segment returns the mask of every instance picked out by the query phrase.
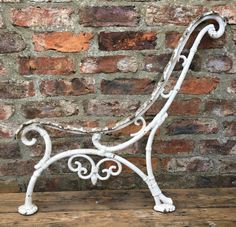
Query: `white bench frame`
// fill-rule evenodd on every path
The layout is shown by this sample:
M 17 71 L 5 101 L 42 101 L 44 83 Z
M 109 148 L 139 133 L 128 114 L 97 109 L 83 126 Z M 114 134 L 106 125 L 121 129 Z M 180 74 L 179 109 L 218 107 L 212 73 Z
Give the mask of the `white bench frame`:
M 42 122 L 35 120 L 27 122 L 20 127 L 16 133 L 16 138 L 21 133 L 21 139 L 24 144 L 28 146 L 34 145 L 37 141 L 35 138 L 29 139 L 25 136 L 28 132 L 35 131 L 44 139 L 45 145 L 45 152 L 43 158 L 34 166 L 35 170 L 30 180 L 28 185 L 24 204 L 18 208 L 18 212 L 23 215 L 31 215 L 37 212 L 38 208 L 32 201 L 32 195 L 36 181 L 43 171 L 56 161 L 64 158 L 68 158 L 68 167 L 73 172 L 77 172 L 78 176 L 83 179 L 91 179 L 92 183 L 96 184 L 97 180 L 106 180 L 111 176 L 115 176 L 120 174 L 122 170 L 122 164 L 127 166 L 139 175 L 148 186 L 155 202 L 154 210 L 161 212 L 173 212 L 175 209 L 172 199 L 165 196 L 161 191 L 155 179 L 153 172 L 151 158 L 152 146 L 154 137 L 157 130 L 168 116 L 167 112 L 179 90 L 185 77 L 202 38 L 207 33 L 214 39 L 221 37 L 224 33 L 226 24 L 226 20 L 214 12 L 208 12 L 199 17 L 188 26 L 164 71 L 161 79 L 152 93 L 150 98 L 139 108 L 135 114 L 118 123 L 114 126 L 110 128 L 94 128 L 90 129 L 65 126 L 50 122 Z M 75 134 L 86 134 L 91 135 L 92 142 L 95 148 L 93 149 L 80 149 L 68 150 L 55 155 L 51 156 L 52 145 L 50 137 L 45 127 L 53 128 Z M 147 173 L 145 173 L 129 161 L 121 157 L 117 153 L 133 144 L 149 132 L 146 148 L 146 165 Z M 121 144 L 113 146 L 107 146 L 100 143 L 101 136 L 103 135 L 126 127 L 133 123 L 143 126 L 138 132 L 130 135 L 132 137 Z M 219 26 L 217 30 L 213 24 L 206 25 L 198 34 L 193 44 L 187 57 L 181 54 L 190 36 L 198 25 L 207 20 L 215 20 Z M 143 116 L 150 107 L 157 99 L 160 95 L 166 100 L 161 110 L 156 115 L 148 125 Z M 183 59 L 182 70 L 173 89 L 165 94 L 165 87 L 176 64 L 181 59 Z M 78 160 L 79 158 L 86 159 L 91 165 L 90 171 Z M 111 161 L 115 164 L 101 170 L 101 165 L 107 161 Z M 103 158 L 96 164 L 90 155 L 96 155 Z

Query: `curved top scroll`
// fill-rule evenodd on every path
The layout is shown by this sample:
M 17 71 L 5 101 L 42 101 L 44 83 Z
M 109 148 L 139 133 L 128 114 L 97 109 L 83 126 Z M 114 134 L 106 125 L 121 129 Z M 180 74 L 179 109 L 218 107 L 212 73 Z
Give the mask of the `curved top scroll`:
M 16 132 L 16 137 L 20 133 L 23 128 L 29 125 L 34 124 L 44 125 L 53 128 L 60 130 L 64 130 L 75 134 L 96 133 L 107 133 L 121 129 L 131 124 L 141 117 L 150 107 L 157 99 L 161 95 L 166 84 L 173 71 L 176 64 L 181 56 L 181 52 L 182 52 L 190 36 L 196 27 L 203 22 L 209 20 L 215 20 L 219 26 L 218 30 L 213 26 L 208 30 L 208 34 L 215 39 L 221 37 L 224 33 L 226 24 L 226 20 L 217 13 L 213 12 L 209 12 L 204 14 L 195 20 L 188 26 L 178 44 L 178 45 L 174 51 L 170 60 L 165 68 L 162 76 L 159 82 L 158 82 L 149 99 L 142 104 L 136 112 L 136 113 L 117 123 L 112 127 L 94 128 L 90 128 L 65 126 L 55 123 L 36 120 L 32 120 L 22 124 L 20 128 Z

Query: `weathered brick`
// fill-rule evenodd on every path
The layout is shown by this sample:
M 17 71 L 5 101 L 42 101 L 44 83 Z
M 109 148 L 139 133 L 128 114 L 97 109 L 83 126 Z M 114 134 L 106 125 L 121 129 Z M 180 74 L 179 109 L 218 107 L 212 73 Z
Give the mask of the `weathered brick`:
M 144 65 L 143 70 L 149 72 L 163 72 L 166 66 L 170 60 L 172 54 L 164 53 L 165 54 L 156 55 L 152 55 L 154 54 L 144 56 L 143 62 L 144 60 Z M 190 66 L 190 70 L 195 71 L 199 71 L 200 69 L 201 63 L 201 59 L 199 56 L 199 54 L 196 54 Z M 180 61 L 176 63 L 174 70 L 175 71 L 182 71 L 182 68 L 183 70 L 181 59 Z M 184 51 L 182 54 L 185 55 L 186 55 Z
M 62 191 L 66 191 L 70 190 L 74 191 L 78 190 L 82 190 L 81 185 L 81 181 L 76 178 L 74 174 L 60 174 L 52 176 L 48 176 L 45 178 L 39 178 L 35 187 L 35 189 L 34 191 L 46 192 L 51 191 L 49 192 Z M 27 185 L 28 183 L 29 182 L 25 181 L 24 180 L 23 185 Z
M 177 120 L 173 121 L 170 125 L 167 126 L 167 133 L 170 135 L 189 134 L 213 134 L 218 132 L 218 124 L 216 120 L 210 119 L 184 119 L 182 120 Z
M 168 112 L 169 115 L 195 115 L 199 113 L 200 112 L 200 108 L 201 100 L 198 98 L 193 98 L 191 99 L 182 100 L 178 99 L 175 99 L 169 109 Z M 155 115 L 160 111 L 164 104 L 165 103 L 164 100 L 159 100 L 153 104 L 148 110 L 146 114 L 149 115 Z
M 73 149 L 77 149 L 81 148 L 80 143 L 77 141 L 72 141 L 67 138 L 66 140 L 58 141 L 52 141 L 52 147 L 53 147 L 52 151 L 52 155 L 57 154 L 63 152 L 67 150 Z M 35 145 L 26 150 L 25 154 L 28 156 L 33 157 L 43 157 L 44 153 L 44 148 L 45 146 L 43 142 L 42 143 L 38 143 Z M 51 137 L 50 131 L 48 131 Z
M 200 188 L 220 187 L 234 187 L 235 185 L 234 186 L 236 178 L 236 177 L 232 175 L 216 175 L 212 174 L 210 175 L 202 175 L 196 176 L 196 183 L 195 187 Z
M 146 169 L 146 160 L 145 158 L 135 157 L 127 157 L 128 162 L 129 161 L 138 167 L 142 170 L 145 171 Z M 156 170 L 158 165 L 158 161 L 157 158 L 152 158 L 152 166 L 154 171 Z M 124 165 L 122 167 L 122 173 L 132 173 L 132 170 L 128 167 Z M 106 167 L 107 168 L 108 168 L 113 165 L 114 165 L 114 162 L 110 161 L 109 161 L 105 163 Z
M 4 28 L 5 26 L 1 12 L 1 9 L 0 11 L 0 28 Z
M 87 57 L 81 60 L 80 71 L 83 73 L 105 73 L 126 72 L 136 72 L 138 68 L 138 63 L 136 58 L 134 57 L 125 56 L 121 55 L 117 55 L 113 56 L 109 56 L 91 57 Z
M 155 83 L 155 81 L 148 79 L 124 79 L 120 78 L 122 79 L 106 80 L 102 80 L 101 85 L 101 92 L 104 94 L 122 94 L 126 95 L 127 94 L 131 95 L 140 94 L 149 94 L 153 91 Z
M 0 193 L 13 193 L 20 192 L 20 189 L 16 179 L 1 179 L 0 182 Z
M 13 114 L 14 113 L 14 109 L 12 105 L 5 104 L 1 103 L 0 106 L 0 120 L 6 120 L 10 118 Z
M 163 140 L 155 140 L 153 144 L 153 152 L 156 152 L 166 154 L 176 154 L 187 153 L 191 153 L 194 149 L 194 142 L 191 140 L 177 139 L 179 140 L 169 140 L 171 141 Z
M 198 5 L 186 5 L 166 4 L 161 4 L 157 3 L 159 4 L 151 4 L 147 5 L 145 18 L 147 25 L 156 25 L 164 23 L 169 24 L 186 25 L 188 24 L 194 19 L 205 11 L 207 11 L 207 9 L 202 6 Z
M 235 158 L 225 159 L 227 158 L 223 158 L 219 160 L 219 169 L 220 173 L 236 173 L 236 162 Z
M 51 8 L 39 7 L 29 6 L 21 9 L 13 8 L 12 7 L 10 15 L 13 25 L 36 28 L 38 27 L 40 28 L 44 28 L 49 29 L 54 28 L 58 29 L 60 28 L 67 27 L 65 28 L 73 27 L 73 22 L 71 18 L 71 14 L 73 13 L 73 9 L 69 8 Z
M 2 60 L 0 60 L 0 76 L 4 76 L 6 73 L 6 69 Z
M 41 93 L 46 96 L 76 96 L 88 94 L 93 93 L 95 92 L 94 81 L 93 79 L 86 79 L 74 78 L 70 80 L 57 79 L 59 80 L 45 80 L 41 82 L 40 89 Z
M 19 147 L 17 143 L 15 142 L 11 142 L 13 143 L 0 143 L 0 158 L 5 159 L 15 159 L 20 157 L 21 156 L 20 153 Z
M 221 100 L 208 100 L 205 105 L 205 109 L 204 112 L 205 112 L 212 115 L 221 116 L 219 117 L 235 115 L 236 113 L 236 103 L 235 101 L 225 100 L 219 99 Z
M 19 60 L 20 67 L 19 70 L 20 74 L 22 75 L 41 74 L 46 75 L 50 74 L 55 75 L 69 75 L 75 73 L 76 69 L 76 68 L 75 64 L 73 60 L 67 57 L 29 57 L 31 58 L 25 57 L 20 57 Z
M 23 39 L 20 34 L 19 34 L 15 32 L 0 32 L 0 53 L 8 53 L 19 52 L 25 49 L 26 45 Z
M 93 38 L 93 34 L 84 32 L 82 33 L 62 32 L 53 32 L 49 33 L 38 33 L 33 35 L 33 40 L 35 48 L 36 51 L 53 50 L 59 51 L 62 52 L 76 52 L 87 51 L 89 48 L 91 39 Z
M 230 140 L 224 143 L 220 143 L 219 141 L 215 140 L 204 140 L 200 142 L 200 150 L 201 154 L 210 154 L 227 155 L 232 155 L 236 154 L 236 141 Z
M 180 93 L 185 94 L 193 94 L 197 95 L 202 94 L 208 94 L 215 90 L 217 87 L 220 81 L 219 78 L 215 77 L 211 77 L 207 76 L 207 77 L 202 76 L 202 77 L 191 76 L 187 76 L 185 80 L 184 80 L 180 90 Z M 176 83 L 176 78 L 170 78 L 166 86 L 166 91 L 169 91 Z
M 124 101 L 126 100 L 120 101 L 108 101 L 92 99 L 84 103 L 84 108 L 86 113 L 90 115 L 100 115 L 105 116 L 103 115 L 114 116 L 124 116 L 128 114 L 133 113 L 136 111 L 139 106 L 139 102 L 135 101 L 128 101 L 130 100 Z
M 233 137 L 231 136 L 236 136 L 236 121 L 225 121 L 224 123 L 223 121 L 224 132 L 226 136 Z
M 190 158 L 172 158 L 167 164 L 167 168 L 168 172 L 209 172 L 214 168 L 214 164 L 212 160 L 208 158 L 198 157 L 192 157 Z
M 115 131 L 109 134 L 109 135 L 117 137 L 127 136 L 126 137 L 137 132 L 142 128 L 142 124 L 137 125 L 133 123 L 125 127 Z M 129 153 L 129 154 L 132 153 L 132 154 L 137 153 L 142 153 L 145 151 L 145 147 L 141 146 L 146 142 L 141 140 L 139 140 L 136 145 L 135 143 L 134 146 L 127 148 L 126 147 L 122 153 L 122 154 Z M 120 120 L 112 120 L 108 122 L 107 126 L 110 128 L 115 126 L 119 121 Z M 156 135 L 159 136 L 160 136 L 160 130 L 159 128 L 156 132 Z M 142 145 L 140 146 L 139 147 L 139 142 Z M 149 123 L 148 119 L 147 122 L 148 123 Z M 128 152 L 126 152 L 127 150 L 128 148 Z M 147 135 L 149 134 L 148 132 Z M 143 139 L 145 140 L 145 138 Z
M 5 81 L 1 81 L 0 84 L 0 98 L 5 99 L 14 99 L 30 97 L 35 96 L 34 85 L 32 81 L 13 81 L 7 80 Z
M 216 13 L 217 12 L 224 17 L 226 17 L 228 21 L 229 24 L 236 24 L 236 4 L 234 3 L 232 4 L 226 4 L 213 7 L 213 9 Z
M 17 161 L 13 161 L 6 163 L 0 165 L 0 176 L 28 176 L 33 173 L 34 169 L 34 165 L 37 163 L 33 160 L 27 160 L 29 161 L 23 160 L 15 160 Z
M 0 138 L 12 138 L 14 134 L 14 130 L 17 128 L 13 128 L 13 126 L 8 124 L 4 124 L 0 123 Z
M 224 47 L 224 46 L 226 42 L 226 35 L 224 34 L 221 38 L 217 39 L 215 39 L 211 38 L 208 34 L 206 34 L 201 41 L 201 42 L 198 48 L 201 49 L 211 49 L 220 48 Z M 168 31 L 165 36 L 165 43 L 166 47 L 171 48 L 176 48 L 178 44 L 179 40 L 182 36 L 183 34 L 176 31 Z M 185 46 L 186 49 L 190 49 L 197 36 L 199 33 L 200 32 L 196 31 L 195 30 L 188 40 L 188 41 Z
M 95 7 L 97 6 L 93 7 L 88 7 L 82 8 L 79 12 L 80 20 L 80 24 L 87 26 L 99 27 L 102 26 L 135 26 L 138 24 L 139 20 L 138 14 L 136 11 L 134 6 L 103 6 Z
M 202 69 L 204 69 L 210 72 L 216 73 L 227 72 L 231 70 L 233 65 L 232 59 L 228 56 L 224 55 L 208 55 L 204 62 L 203 63 Z
M 77 115 L 79 111 L 78 109 L 78 105 L 71 101 L 61 100 L 59 101 L 53 101 L 33 102 L 27 102 L 27 104 L 22 105 L 21 108 L 23 114 L 26 119 L 41 118 L 60 117 L 64 117 L 68 116 Z
M 230 94 L 236 94 L 236 79 L 233 79 L 230 84 L 227 88 L 227 92 Z
M 108 51 L 125 50 L 137 50 L 154 49 L 156 45 L 156 33 L 154 32 L 101 32 L 99 35 L 98 39 L 99 47 L 100 50 Z

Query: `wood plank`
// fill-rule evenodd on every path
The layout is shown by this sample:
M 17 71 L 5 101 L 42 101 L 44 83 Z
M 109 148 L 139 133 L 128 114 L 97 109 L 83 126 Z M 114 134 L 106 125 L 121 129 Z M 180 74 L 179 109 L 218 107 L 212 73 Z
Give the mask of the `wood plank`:
M 151 210 L 119 210 L 121 211 L 113 210 L 98 211 L 58 212 L 54 212 L 44 213 L 40 212 L 35 215 L 27 217 L 14 213 L 0 213 L 0 222 L 1 226 L 56 226 L 58 227 L 63 226 L 68 227 L 73 225 L 76 226 L 84 226 L 88 227 L 101 226 L 105 227 L 116 226 L 121 226 L 128 227 L 133 226 L 137 227 L 170 226 L 226 226 L 235 226 L 236 222 L 236 208 L 194 208 L 190 209 L 180 209 L 174 213 L 166 214 L 157 213 Z
M 38 206 L 41 212 L 71 211 L 84 210 L 116 210 L 149 209 L 153 208 L 154 203 L 149 191 L 145 190 L 119 191 L 104 191 L 87 191 L 65 192 L 54 192 L 34 193 L 34 201 Z M 216 189 L 177 189 L 165 190 L 166 194 L 173 198 L 177 209 L 186 208 L 213 208 L 236 207 L 236 188 L 218 188 Z M 24 200 L 24 193 L 2 193 L 0 196 L 0 213 L 16 212 L 18 206 L 22 204 Z

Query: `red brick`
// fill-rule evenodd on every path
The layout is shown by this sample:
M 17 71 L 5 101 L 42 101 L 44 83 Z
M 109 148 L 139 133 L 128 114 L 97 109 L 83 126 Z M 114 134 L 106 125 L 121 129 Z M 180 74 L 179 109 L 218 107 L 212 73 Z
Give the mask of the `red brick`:
M 220 158 L 219 165 L 219 170 L 220 174 L 225 173 L 229 173 L 227 174 L 232 173 L 230 174 L 235 173 L 236 173 L 236 163 L 234 158 L 226 159 L 227 158 L 222 158 L 221 160 Z
M 111 134 L 117 137 L 124 136 L 130 136 L 130 135 L 135 133 L 139 131 L 142 127 L 142 124 L 138 125 L 137 125 L 133 123 L 133 124 L 126 126 L 126 127 L 116 131 L 112 132 Z M 112 127 L 115 126 L 116 123 L 118 123 L 118 121 L 111 121 L 108 123 L 108 127 Z M 160 136 L 160 129 L 158 129 L 156 133 L 157 136 Z M 140 151 L 135 152 L 138 153 L 136 152 L 140 153 L 144 153 Z M 137 149 L 133 148 L 135 151 L 139 149 Z M 144 151 L 144 150 L 142 147 L 141 149 Z M 148 132 L 147 134 L 149 134 Z M 142 144 L 142 141 L 141 142 Z
M 224 123 L 223 121 L 224 133 L 225 135 L 230 137 L 235 136 L 236 136 L 236 121 L 225 121 Z
M 219 141 L 215 140 L 205 140 L 200 142 L 200 150 L 201 154 L 210 154 L 227 155 L 235 155 L 236 153 L 236 141 L 230 140 L 224 143 L 220 143 Z
M 100 50 L 108 51 L 125 50 L 140 50 L 151 49 L 155 49 L 156 43 L 156 33 L 154 32 L 101 32 L 99 35 L 98 39 L 99 47 Z
M 227 88 L 227 92 L 230 94 L 236 94 L 236 79 L 233 79 L 230 83 L 230 84 Z
M 139 20 L 138 14 L 136 11 L 134 6 L 100 6 L 98 7 L 88 7 L 82 8 L 79 12 L 80 20 L 80 24 L 84 25 L 85 26 L 91 26 L 95 27 L 106 26 L 104 27 L 111 26 L 135 26 L 138 24 Z
M 1 81 L 0 84 L 0 98 L 5 99 L 14 99 L 30 97 L 35 96 L 34 85 L 32 81 L 12 81 L 8 80 L 6 81 Z
M 182 100 L 175 99 L 169 109 L 168 112 L 169 115 L 192 115 L 196 115 L 200 112 L 200 108 L 201 100 L 198 98 L 194 98 L 190 99 Z M 156 102 L 148 109 L 147 114 L 148 115 L 155 115 L 160 111 L 164 104 L 165 103 L 164 100 L 159 100 Z
M 223 55 L 219 55 L 213 54 L 215 55 L 208 55 L 204 62 L 203 67 L 203 69 L 205 69 L 210 72 L 216 73 L 227 72 L 231 70 L 233 65 L 233 61 L 232 60 L 229 56 Z
M 61 52 L 76 52 L 87 51 L 89 48 L 91 39 L 93 38 L 93 34 L 84 32 L 82 33 L 62 32 L 53 32 L 49 33 L 38 33 L 33 35 L 33 40 L 35 48 L 36 51 L 53 50 L 55 50 Z
M 16 128 L 15 129 L 12 125 L 8 124 L 2 124 L 1 122 L 0 127 L 0 138 L 12 138 L 14 134 L 14 132 Z
M 41 74 L 46 75 L 50 74 L 55 75 L 68 75 L 72 74 L 76 71 L 76 67 L 74 61 L 71 59 L 67 57 L 29 57 L 31 58 L 24 57 L 20 57 L 19 62 L 20 66 L 19 70 L 21 75 Z
M 127 157 L 128 162 L 129 161 L 138 167 L 142 170 L 145 171 L 146 169 L 146 160 L 145 158 L 135 157 Z M 152 158 L 152 162 L 153 170 L 156 170 L 158 166 L 158 162 L 157 158 Z M 124 165 L 122 167 L 122 173 L 132 173 L 133 171 L 128 167 Z M 114 162 L 110 161 L 109 161 L 105 163 L 106 167 L 107 168 L 108 168 L 113 165 L 115 165 Z
M 214 166 L 214 164 L 212 160 L 208 158 L 198 157 L 193 157 L 189 158 L 172 158 L 167 164 L 167 168 L 168 172 L 209 172 L 213 170 Z
M 194 142 L 190 140 L 187 140 L 180 139 L 176 140 L 169 140 L 171 141 L 164 140 L 166 141 L 160 140 L 155 140 L 153 146 L 153 152 L 156 152 L 166 154 L 174 154 L 189 153 L 193 152 L 194 148 Z
M 205 110 L 203 111 L 209 114 L 214 115 L 221 117 L 226 116 L 234 116 L 236 113 L 236 103 L 235 101 L 225 100 L 219 99 L 221 100 L 208 100 L 205 105 Z
M 0 32 L 0 54 L 5 53 L 10 53 L 19 52 L 25 49 L 26 45 L 23 39 L 20 34 L 19 34 L 15 32 Z
M 147 24 L 150 25 L 156 25 L 164 23 L 167 24 L 188 25 L 194 19 L 200 15 L 204 12 L 208 10 L 202 6 L 194 5 L 185 5 L 167 4 L 163 4 L 157 3 L 159 4 L 151 4 L 146 7 L 146 12 L 145 19 Z
M 18 144 L 15 142 L 11 142 L 13 143 L 0 143 L 0 158 L 3 159 L 15 159 L 20 157 L 21 156 L 20 154 L 20 150 Z
M 209 49 L 220 48 L 224 47 L 224 46 L 226 42 L 226 35 L 224 34 L 221 38 L 217 39 L 213 39 L 207 34 L 206 34 L 201 41 L 201 42 L 198 48 L 201 49 Z M 166 47 L 170 48 L 174 48 L 173 49 L 177 47 L 179 40 L 182 36 L 183 34 L 176 31 L 168 31 L 166 34 L 165 39 L 165 43 Z M 197 31 L 195 31 L 190 37 L 186 45 L 185 46 L 186 49 L 190 49 L 197 36 L 200 33 Z
M 208 77 L 210 76 L 205 77 L 203 76 L 201 77 L 187 76 L 185 80 L 184 80 L 180 90 L 180 93 L 185 94 L 192 94 L 197 95 L 204 94 L 208 94 L 210 93 L 216 89 L 220 81 L 219 78 L 215 77 Z M 176 78 L 170 78 L 166 87 L 166 91 L 170 90 L 176 83 Z
M 74 78 L 70 80 L 57 79 L 59 80 L 45 80 L 41 82 L 40 89 L 41 93 L 46 96 L 78 96 L 93 93 L 95 92 L 94 81 L 91 79 L 86 79 Z
M 138 63 L 136 58 L 134 57 L 125 56 L 121 55 L 117 55 L 113 56 L 109 56 L 91 57 L 87 57 L 81 60 L 80 71 L 83 73 L 105 73 L 126 72 L 136 72 L 138 68 Z
M 218 132 L 218 124 L 216 120 L 211 119 L 207 119 L 203 118 L 205 119 L 190 119 L 176 120 L 171 123 L 167 128 L 167 131 L 169 135 L 189 134 L 214 134 Z
M 13 114 L 14 113 L 14 109 L 12 105 L 9 105 L 1 103 L 0 106 L 0 120 L 6 120 L 10 118 Z
M 52 145 L 53 149 L 52 150 L 52 155 L 54 155 L 68 150 L 77 149 L 81 148 L 80 143 L 77 141 L 72 141 L 67 138 L 66 140 L 58 141 L 52 141 Z M 27 156 L 34 157 L 39 157 L 41 158 L 44 154 L 44 148 L 45 146 L 43 141 L 42 143 L 38 143 L 32 147 L 29 147 L 25 149 L 25 153 Z M 51 137 L 50 131 L 48 131 Z
M 234 3 L 232 4 L 228 4 L 216 6 L 212 9 L 216 12 L 217 12 L 224 17 L 226 17 L 228 21 L 229 24 L 236 24 L 236 4 Z
M 73 10 L 70 8 L 51 8 L 39 7 L 29 6 L 22 9 L 12 8 L 10 14 L 13 25 L 21 26 L 26 27 L 34 27 L 51 28 L 55 27 L 57 29 L 64 27 L 68 28 L 69 27 L 73 27 L 73 23 L 71 17 L 72 12 L 73 14 Z
M 104 94 L 111 94 L 113 95 L 118 94 L 118 95 L 122 94 L 127 95 L 125 94 L 134 95 L 145 94 L 149 94 L 153 91 L 155 83 L 155 81 L 148 79 L 144 78 L 146 79 L 116 79 L 109 81 L 111 80 L 102 80 L 101 85 L 101 92 Z
M 28 176 L 32 174 L 34 170 L 34 165 L 37 163 L 33 160 L 27 160 L 29 161 L 23 160 L 15 160 L 17 161 L 12 161 L 7 163 L 1 164 L 0 169 L 0 176 Z
M 108 101 L 92 99 L 84 103 L 84 108 L 86 113 L 90 115 L 100 115 L 105 116 L 103 115 L 110 116 L 127 116 L 127 114 L 133 113 L 137 110 L 139 106 L 139 102 L 135 101 L 124 101 L 126 100 L 120 101 Z
M 26 119 L 41 118 L 60 117 L 64 117 L 68 116 L 77 115 L 79 111 L 79 107 L 74 102 L 63 100 L 59 100 L 61 101 L 53 101 L 33 102 L 27 102 L 27 104 L 22 105 L 21 108 L 23 114 Z

